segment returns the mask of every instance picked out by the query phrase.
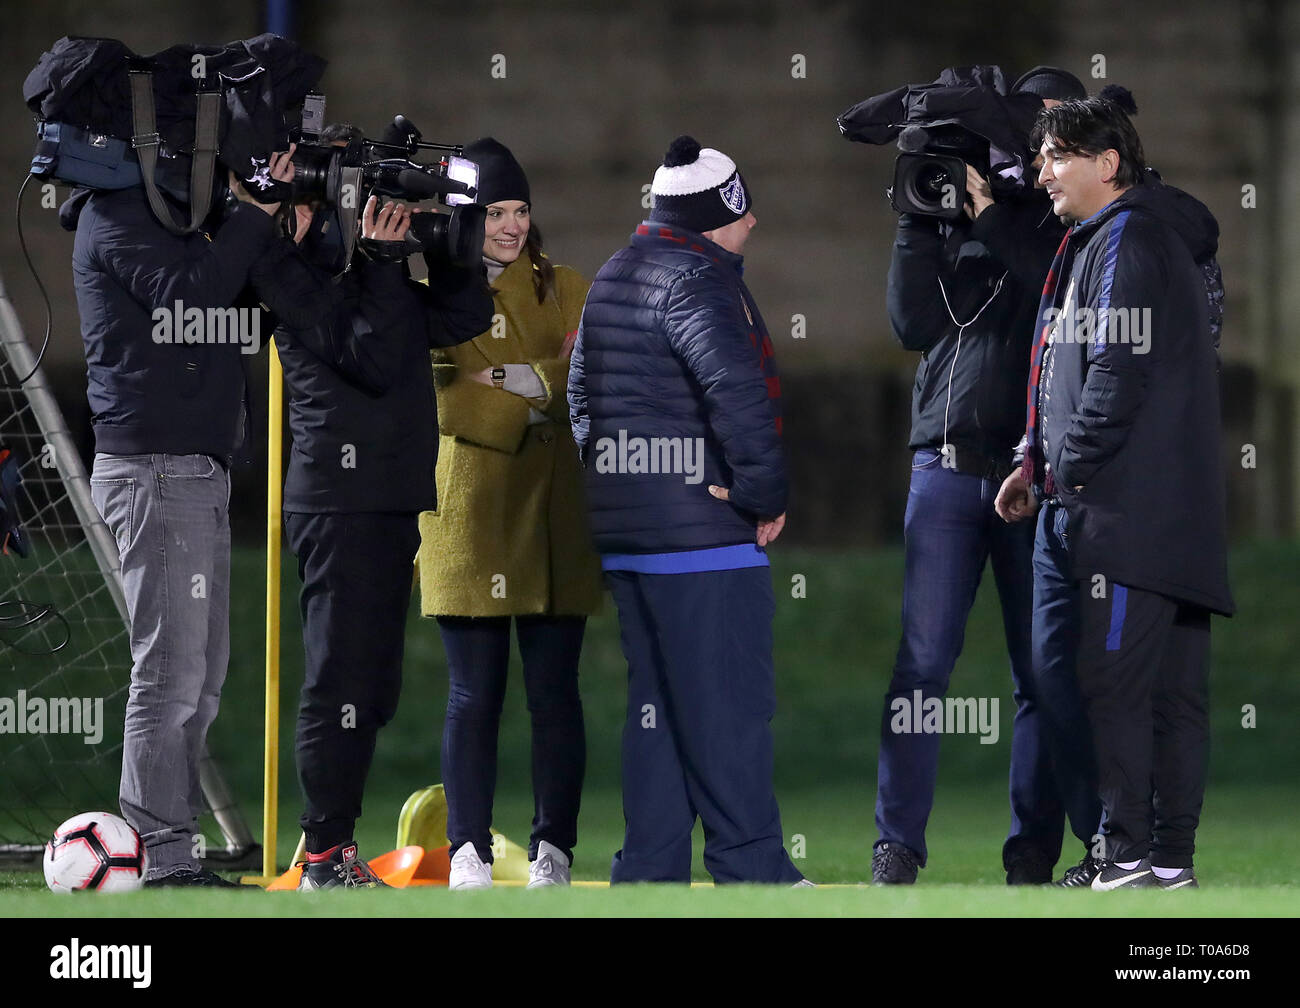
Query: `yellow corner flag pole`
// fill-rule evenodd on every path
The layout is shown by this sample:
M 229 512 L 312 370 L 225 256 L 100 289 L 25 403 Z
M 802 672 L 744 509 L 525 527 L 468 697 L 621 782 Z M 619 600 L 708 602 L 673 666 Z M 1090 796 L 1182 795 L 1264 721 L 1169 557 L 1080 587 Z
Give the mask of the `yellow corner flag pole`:
M 269 351 L 268 424 L 266 604 L 263 850 L 263 875 L 266 885 L 277 876 L 279 694 L 280 660 L 280 590 L 281 568 L 283 373 L 276 348 L 273 342 Z

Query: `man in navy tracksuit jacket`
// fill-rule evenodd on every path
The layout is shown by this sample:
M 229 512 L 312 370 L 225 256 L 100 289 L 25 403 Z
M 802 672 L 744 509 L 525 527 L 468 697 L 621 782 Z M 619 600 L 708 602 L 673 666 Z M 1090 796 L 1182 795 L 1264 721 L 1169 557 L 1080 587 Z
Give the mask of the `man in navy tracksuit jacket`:
M 574 434 L 584 463 L 594 539 L 619 613 L 623 650 L 630 669 L 623 749 L 625 841 L 613 859 L 611 882 L 691 880 L 691 835 L 697 815 L 705 824 L 705 865 L 716 882 L 800 883 L 803 879 L 783 847 L 780 817 L 772 786 L 773 752 L 769 723 L 775 706 L 772 643 L 773 594 L 765 549 L 785 524 L 786 478 L 780 435 L 779 389 L 769 336 L 741 274 L 741 247 L 755 222 L 743 179 L 730 157 L 679 136 L 654 176 L 651 218 L 598 273 L 588 297 L 572 357 L 568 390 Z
M 1031 366 L 1025 463 L 999 491 L 998 512 L 1011 520 L 1030 516 L 1036 499 L 1043 502 L 1036 547 L 1035 636 L 1052 608 L 1067 610 L 1070 620 L 1056 620 L 1052 647 L 1076 651 L 1076 673 L 1094 743 L 1103 813 L 1095 865 L 1085 866 L 1093 889 L 1195 886 L 1192 859 L 1208 764 L 1208 674 L 1210 614 L 1234 611 L 1226 571 L 1226 530 L 1217 362 L 1204 279 L 1195 259 L 1218 230 L 1211 216 L 1190 198 L 1156 182 L 1144 170 L 1141 142 L 1120 105 L 1101 98 L 1067 102 L 1042 114 L 1034 132 L 1045 159 L 1040 177 L 1059 216 L 1072 222 L 1048 277 Z M 1049 706 L 1056 687 L 1049 685 L 1042 699 Z

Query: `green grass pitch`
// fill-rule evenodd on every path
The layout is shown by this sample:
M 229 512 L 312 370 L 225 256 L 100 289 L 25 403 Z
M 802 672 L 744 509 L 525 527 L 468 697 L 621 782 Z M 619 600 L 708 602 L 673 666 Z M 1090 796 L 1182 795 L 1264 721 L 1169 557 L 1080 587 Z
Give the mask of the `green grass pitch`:
M 834 888 L 793 890 L 749 886 L 718 888 L 647 886 L 535 892 L 504 886 L 489 892 L 451 893 L 437 886 L 387 892 L 287 893 L 188 891 L 153 891 L 114 896 L 70 897 L 47 893 L 39 874 L 11 875 L 0 893 L 0 915 L 45 917 L 556 916 L 755 916 L 1232 917 L 1295 916 L 1300 864 L 1288 815 L 1263 816 L 1263 810 L 1281 811 L 1288 788 L 1222 788 L 1209 795 L 1197 869 L 1204 887 L 1197 891 L 1106 894 L 1006 887 L 1000 868 L 1000 848 L 1005 822 L 1000 790 L 946 789 L 940 792 L 930 834 L 930 864 L 915 887 L 868 887 L 872 815 L 867 797 L 841 788 L 782 796 L 786 834 L 802 833 L 808 857 L 796 863 L 815 881 L 834 884 Z M 608 857 L 619 841 L 618 793 L 598 792 L 586 797 L 575 879 L 607 879 Z M 498 820 L 515 817 L 526 823 L 531 811 L 525 798 L 500 802 Z M 359 838 L 375 854 L 392 846 L 391 831 Z
M 565 916 L 797 916 L 1242 917 L 1295 916 L 1300 906 L 1300 850 L 1295 843 L 1300 807 L 1294 727 L 1300 719 L 1300 677 L 1295 676 L 1294 606 L 1300 543 L 1267 543 L 1236 548 L 1231 562 L 1241 616 L 1215 623 L 1212 683 L 1212 766 L 1196 857 L 1200 891 L 1100 894 L 1006 887 L 999 852 L 1007 829 L 1006 766 L 1014 707 L 994 594 L 987 582 L 980 593 L 949 694 L 1001 697 L 1000 741 L 982 746 L 975 735 L 944 737 L 938 791 L 928 833 L 930 863 L 915 887 L 882 889 L 869 886 L 876 751 L 881 703 L 897 641 L 902 551 L 826 553 L 774 550 L 778 692 L 776 721 L 777 790 L 787 842 L 802 838 L 799 866 L 811 880 L 836 887 L 811 890 L 655 886 L 535 892 L 502 886 L 490 892 L 450 893 L 441 888 L 315 894 L 164 890 L 109 897 L 69 898 L 47 893 L 38 873 L 0 873 L 0 917 Z M 365 857 L 393 848 L 398 810 L 408 793 L 439 780 L 437 752 L 447 685 L 437 629 L 413 613 L 409 624 L 402 705 L 394 722 L 382 733 L 357 837 Z M 621 839 L 618 751 L 625 671 L 609 606 L 590 623 L 581 672 L 590 752 L 574 879 L 603 880 Z M 261 833 L 261 552 L 244 548 L 235 554 L 232 663 L 223 710 L 210 740 L 256 833 Z M 526 843 L 532 812 L 528 783 L 528 727 L 516 657 L 502 726 L 495 826 L 512 839 Z M 279 860 L 286 864 L 297 839 L 298 796 L 291 751 L 301 657 L 293 567 L 285 566 Z M 1069 835 L 1057 874 L 1083 854 Z M 806 577 L 806 598 L 796 598 L 789 589 L 798 573 Z M 700 855 L 702 842 L 697 829 L 695 878 L 707 882 Z M 1245 726 L 1244 705 L 1255 710 L 1254 728 Z

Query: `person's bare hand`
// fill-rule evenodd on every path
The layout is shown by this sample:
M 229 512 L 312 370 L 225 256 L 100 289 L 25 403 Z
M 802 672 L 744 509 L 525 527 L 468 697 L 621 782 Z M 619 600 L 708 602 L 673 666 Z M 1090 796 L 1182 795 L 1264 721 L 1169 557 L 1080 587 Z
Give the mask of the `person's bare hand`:
M 402 241 L 409 229 L 412 210 L 402 204 L 389 202 L 376 212 L 378 197 L 372 194 L 368 200 L 363 213 L 362 232 L 364 238 L 380 241 Z
M 967 211 L 971 218 L 975 219 L 990 205 L 994 202 L 989 184 L 973 166 L 967 165 L 966 177 L 967 189 Z
M 757 530 L 756 542 L 759 547 L 763 547 L 775 541 L 785 526 L 786 516 L 783 512 L 782 514 L 772 519 L 759 519 L 757 523 Z M 720 500 L 729 501 L 729 488 L 714 485 L 710 485 L 708 489 L 711 495 Z
M 995 500 L 995 511 L 1005 521 L 1009 523 L 1032 517 L 1036 513 L 1038 505 L 1023 474 L 1022 469 L 1018 467 L 1004 480 Z
M 562 359 L 568 359 L 571 355 L 573 349 L 576 343 L 577 333 L 577 329 L 572 332 L 567 334 L 561 347 L 559 355 Z
M 291 159 L 296 149 L 296 143 L 291 143 L 288 150 L 272 154 L 269 163 L 269 173 L 272 179 L 282 182 L 289 183 L 293 181 L 296 171 L 296 167 Z
M 775 541 L 785 526 L 786 517 L 784 513 L 771 520 L 759 520 L 757 527 L 757 543 L 758 547 L 764 547 Z

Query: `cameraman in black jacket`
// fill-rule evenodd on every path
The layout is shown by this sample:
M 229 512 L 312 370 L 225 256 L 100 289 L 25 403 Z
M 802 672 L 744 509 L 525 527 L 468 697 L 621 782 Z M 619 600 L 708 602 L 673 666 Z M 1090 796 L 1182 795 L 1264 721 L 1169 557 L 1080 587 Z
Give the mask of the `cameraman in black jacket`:
M 953 221 L 906 213 L 900 216 L 888 284 L 887 306 L 895 335 L 905 348 L 922 353 L 914 388 L 910 448 L 915 452 L 905 522 L 906 559 L 902 637 L 882 717 L 876 814 L 879 837 L 873 852 L 873 882 L 910 885 L 926 862 L 925 828 L 933 801 L 940 738 L 933 732 L 912 733 L 913 705 L 944 696 L 963 642 L 965 626 L 986 561 L 991 560 L 1000 600 L 1017 701 L 1010 769 L 1012 826 L 1002 854 L 1009 884 L 1047 883 L 1062 846 L 1063 814 L 1033 692 L 1030 638 L 1032 604 L 1032 534 L 1001 522 L 992 506 L 1024 427 L 1024 386 L 1042 283 L 1063 231 L 1042 191 L 1029 187 L 994 202 L 988 182 L 968 165 L 966 217 Z M 1063 71 L 1037 67 L 1014 86 L 1052 102 L 1086 93 L 1077 79 Z M 1096 819 L 1081 839 L 1089 843 Z
M 493 309 L 489 289 L 478 271 L 452 269 L 430 261 L 429 286 L 412 281 L 407 270 L 404 240 L 412 210 L 371 196 L 364 210 L 360 237 L 347 271 L 335 216 L 331 211 L 295 206 L 294 238 L 281 237 L 252 274 L 255 290 L 280 321 L 274 336 L 288 390 L 292 450 L 284 490 L 284 518 L 288 541 L 298 559 L 306 668 L 296 736 L 296 760 L 306 805 L 302 818 L 307 854 L 300 889 L 380 885 L 357 853 L 353 833 L 378 731 L 396 712 L 413 564 L 419 546 L 418 513 L 437 507 L 434 476 L 438 433 L 430 348 L 462 343 L 490 327 Z M 322 136 L 344 135 L 337 126 Z
M 246 354 L 254 349 L 260 316 L 234 307 L 252 268 L 273 241 L 276 204 L 256 202 L 231 174 L 231 205 L 210 215 L 203 228 L 178 236 L 163 225 L 140 186 L 112 191 L 78 189 L 61 210 L 62 225 L 76 232 L 72 264 L 87 370 L 87 396 L 94 424 L 95 454 L 90 480 L 92 501 L 117 543 L 131 636 L 131 687 L 125 714 L 119 799 L 123 816 L 140 834 L 149 857 L 146 886 L 232 886 L 198 862 L 198 816 L 204 807 L 198 769 L 209 728 L 217 715 L 229 657 L 230 540 L 230 460 L 241 442 Z M 158 183 L 171 209 L 188 211 L 189 189 L 160 165 Z M 266 174 L 277 182 L 292 177 L 291 150 L 272 155 Z

